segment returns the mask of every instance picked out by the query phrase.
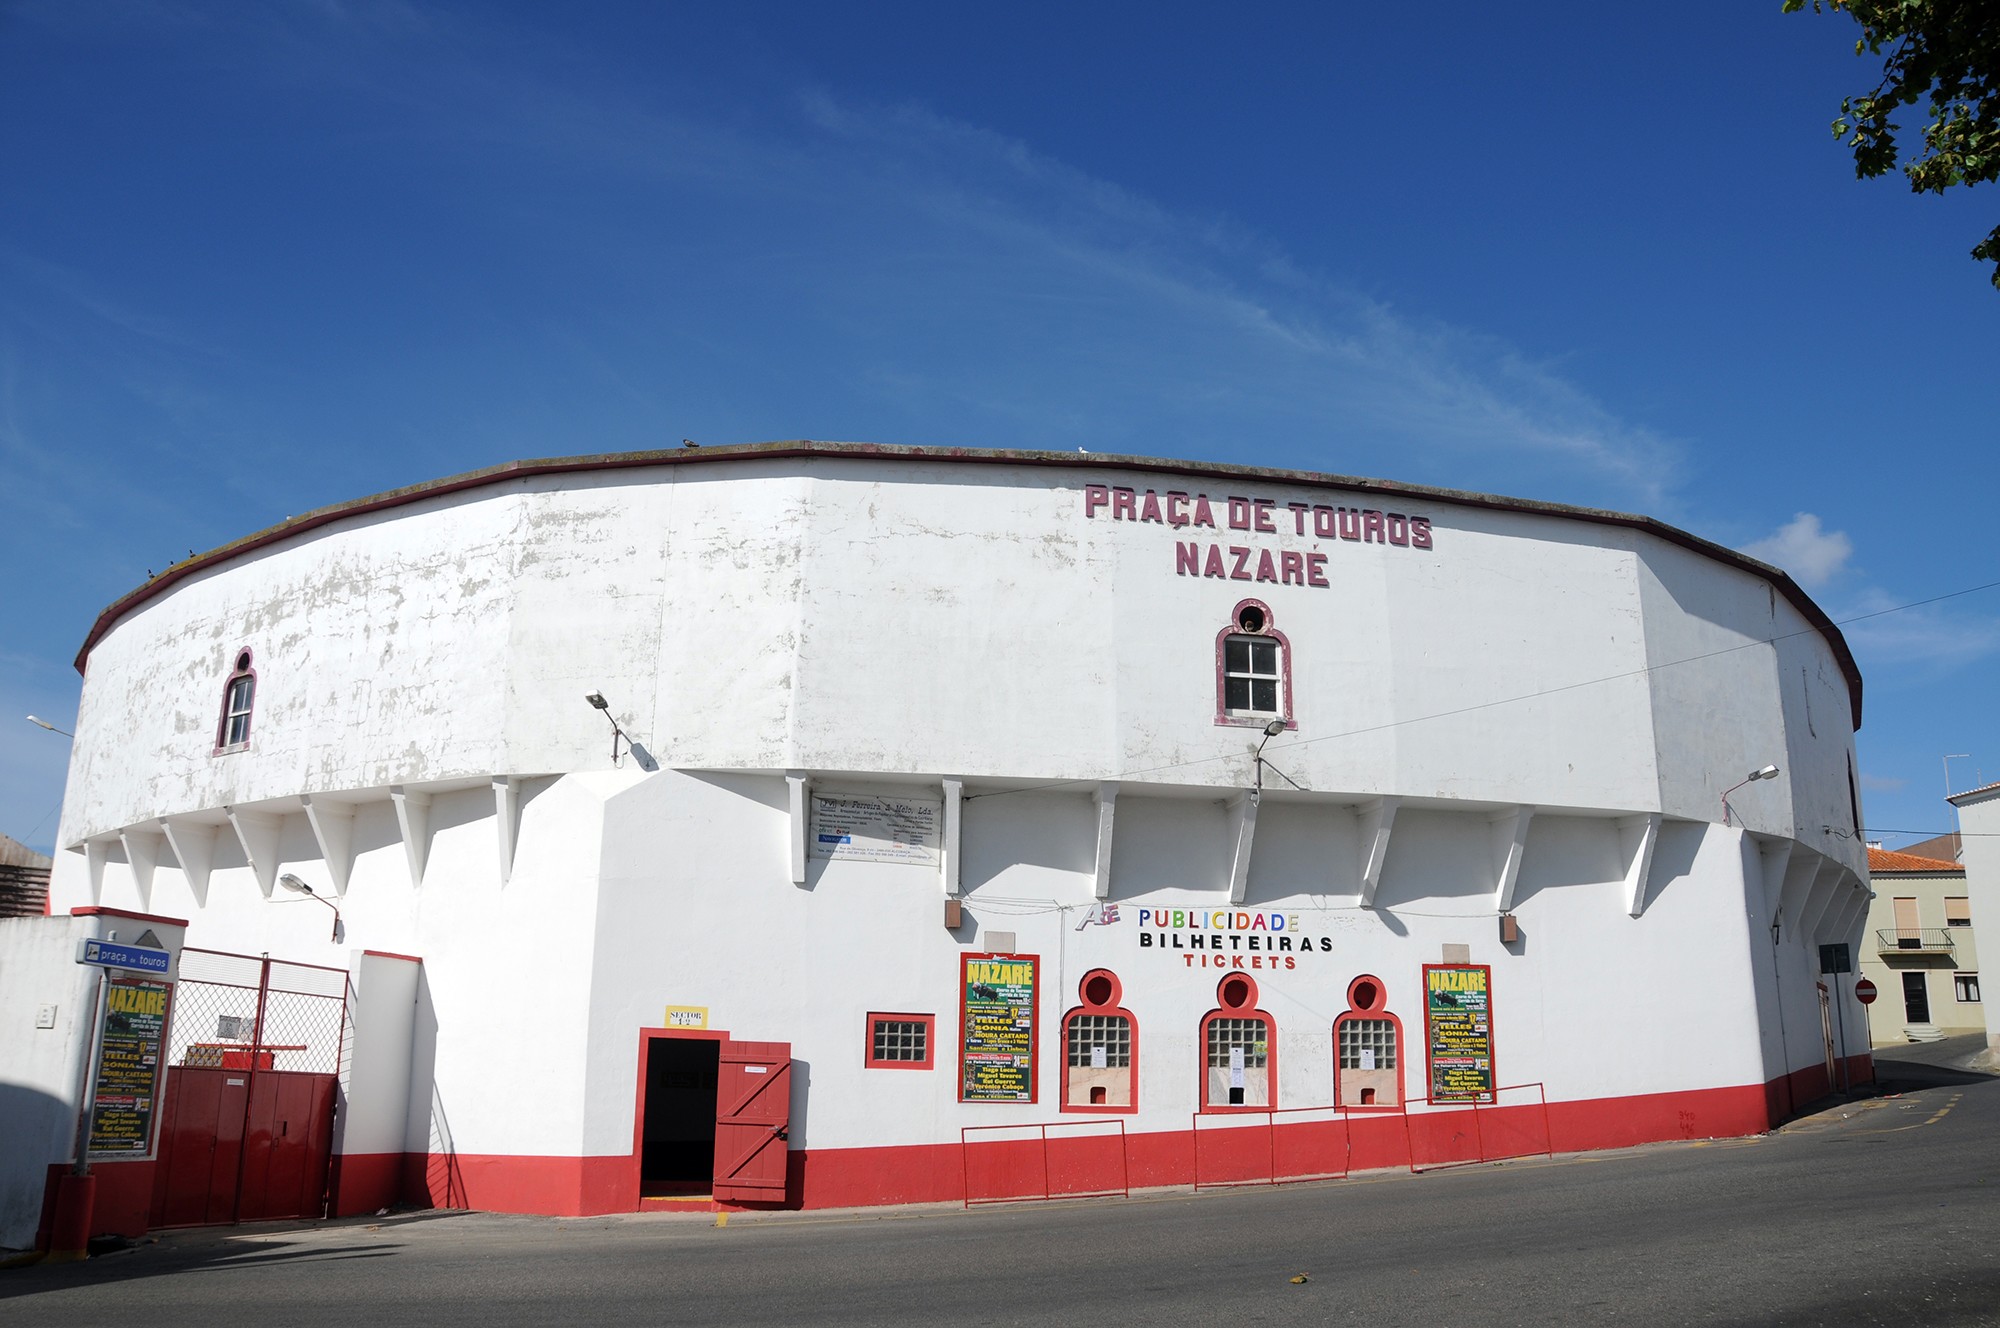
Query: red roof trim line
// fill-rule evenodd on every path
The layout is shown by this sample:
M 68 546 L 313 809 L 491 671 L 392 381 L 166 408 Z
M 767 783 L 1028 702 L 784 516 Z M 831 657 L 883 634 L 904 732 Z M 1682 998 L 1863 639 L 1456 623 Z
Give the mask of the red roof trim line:
M 186 577 L 245 553 L 346 518 L 511 479 L 553 474 L 805 457 L 947 462 L 1137 471 L 1215 479 L 1260 480 L 1312 488 L 1338 489 L 1480 509 L 1554 516 L 1644 532 L 1766 580 L 1822 635 L 1833 652 L 1849 688 L 1853 729 L 1862 727 L 1862 678 L 1845 638 L 1827 614 L 1782 570 L 1646 516 L 1427 486 L 1304 471 L 1118 455 L 800 440 L 514 461 L 317 509 L 179 563 L 111 604 L 95 620 L 73 662 L 80 675 L 86 672 L 89 652 L 121 617 Z
M 420 964 L 424 963 L 421 957 L 391 952 L 367 949 L 362 952 L 364 956 L 386 958 Z
M 89 906 L 78 906 L 69 910 L 72 917 L 107 916 L 184 928 L 189 925 L 188 920 L 136 912 L 111 907 Z

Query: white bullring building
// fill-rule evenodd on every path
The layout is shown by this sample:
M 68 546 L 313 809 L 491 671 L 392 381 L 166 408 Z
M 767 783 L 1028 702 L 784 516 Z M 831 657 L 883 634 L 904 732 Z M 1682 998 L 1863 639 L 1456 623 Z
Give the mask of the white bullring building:
M 330 1160 L 301 1205 L 354 1213 L 401 1201 L 572 1215 L 676 1203 L 861 1205 L 1263 1179 L 1761 1131 L 1845 1074 L 1867 1077 L 1865 1024 L 1848 980 L 1821 976 L 1820 945 L 1858 942 L 1869 898 L 1854 776 L 1861 679 L 1836 626 L 1785 574 L 1648 518 L 1336 476 L 1109 456 L 799 442 L 516 463 L 318 510 L 179 565 L 108 608 L 79 653 L 84 682 L 52 897 L 62 926 L 144 930 L 220 991 L 229 954 L 346 972 L 345 1011 L 325 1038 L 176 992 L 166 1080 L 216 1074 L 221 1107 L 294 1068 L 331 1075 L 330 1120 L 273 1109 L 269 1140 L 319 1134 Z M 99 1187 L 167 1223 L 188 1186 L 161 1137 Z

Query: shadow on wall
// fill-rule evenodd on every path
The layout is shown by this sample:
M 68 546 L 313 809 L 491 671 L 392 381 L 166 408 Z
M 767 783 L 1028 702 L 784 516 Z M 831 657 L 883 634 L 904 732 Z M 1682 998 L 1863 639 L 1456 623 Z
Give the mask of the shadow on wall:
M 1706 823 L 1676 821 L 1664 821 L 1660 828 L 1649 874 L 1641 893 L 1642 909 L 1650 909 L 1672 883 L 1690 876 L 1708 828 Z
M 468 1203 L 447 1114 L 435 1081 L 438 1023 L 427 972 L 420 968 L 412 1042 L 410 1096 L 412 1104 L 422 1103 L 422 1116 L 405 1135 L 407 1139 L 423 1138 L 422 1152 L 414 1159 L 419 1165 L 405 1180 L 404 1202 L 443 1208 L 465 1208 Z
M 76 1106 L 37 1089 L 0 1081 L 0 1173 L 0 1249 L 25 1250 L 34 1247 L 41 1222 L 50 1166 L 68 1159 L 53 1154 L 67 1143 L 76 1114 Z

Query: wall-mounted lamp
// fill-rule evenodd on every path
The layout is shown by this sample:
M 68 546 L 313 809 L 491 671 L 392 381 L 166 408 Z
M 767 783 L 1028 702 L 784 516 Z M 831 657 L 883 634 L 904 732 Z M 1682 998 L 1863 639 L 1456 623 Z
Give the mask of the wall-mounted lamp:
M 1768 764 L 1751 772 L 1742 780 L 1724 791 L 1721 798 L 1725 825 L 1731 824 L 1731 811 L 1729 803 L 1730 794 L 1751 782 L 1775 778 L 1780 773 L 1778 765 Z
M 1263 736 L 1256 748 L 1253 755 L 1256 770 L 1255 777 L 1255 788 L 1261 795 L 1264 768 L 1268 763 L 1262 755 L 1265 746 L 1270 740 L 1286 731 L 1286 723 L 1281 719 L 1272 719 L 1263 727 Z M 1294 788 L 1304 790 L 1296 781 L 1272 764 L 1270 768 Z
M 585 699 L 589 704 L 604 714 L 613 731 L 613 741 L 611 758 L 615 768 L 621 764 L 621 742 L 629 744 L 631 740 L 623 732 L 615 717 L 610 715 L 608 700 L 599 692 L 587 693 Z
M 73 733 L 59 728 L 49 722 L 31 714 L 25 717 L 27 721 L 44 729 L 73 739 Z
M 277 884 L 290 892 L 304 895 L 324 904 L 333 910 L 334 916 L 331 939 L 338 943 L 343 937 L 343 926 L 338 906 L 330 900 L 317 895 L 310 885 L 294 874 L 287 873 L 278 877 Z

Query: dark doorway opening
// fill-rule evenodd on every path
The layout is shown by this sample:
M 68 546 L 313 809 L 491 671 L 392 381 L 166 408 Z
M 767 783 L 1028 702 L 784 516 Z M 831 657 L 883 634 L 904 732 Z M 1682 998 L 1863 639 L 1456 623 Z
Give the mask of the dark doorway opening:
M 680 1038 L 649 1038 L 648 1043 L 641 1146 L 641 1197 L 653 1197 L 709 1193 L 713 1182 L 717 1111 L 717 1091 L 720 1042 L 712 1039 Z
M 1921 1024 L 1930 1022 L 1930 1011 L 1927 986 L 1927 973 L 1919 971 L 1903 973 L 1904 998 L 1906 1010 L 1906 1023 Z

